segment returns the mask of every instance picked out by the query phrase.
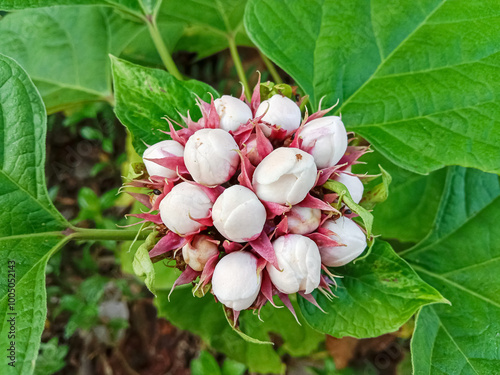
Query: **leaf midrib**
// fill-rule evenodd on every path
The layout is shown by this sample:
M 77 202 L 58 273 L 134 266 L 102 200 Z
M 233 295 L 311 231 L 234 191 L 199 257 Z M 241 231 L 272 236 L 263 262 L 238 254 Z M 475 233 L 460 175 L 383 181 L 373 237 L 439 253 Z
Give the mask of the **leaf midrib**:
M 417 271 L 428 275 L 450 285 L 451 286 L 464 292 L 469 294 L 474 297 L 482 300 L 495 307 L 500 309 L 500 304 L 494 301 L 489 298 L 471 290 L 439 274 L 429 271 L 422 267 L 412 262 L 409 262 L 413 268 Z
M 436 313 L 433 308 L 433 311 L 437 318 L 439 322 L 440 327 L 442 328 L 445 333 L 450 339 L 465 359 L 467 363 L 476 374 L 479 375 L 480 373 L 476 371 L 476 370 L 472 364 L 469 360 L 469 359 L 465 354 L 454 338 L 449 332 L 437 313 Z M 434 348 L 434 344 L 436 340 L 435 340 L 433 344 L 433 348 Z
M 489 203 L 469 217 L 460 225 L 448 233 L 434 241 L 429 243 L 423 247 L 419 247 L 418 243 L 415 247 L 402 251 L 398 254 L 404 258 L 410 254 L 415 254 L 420 253 L 433 247 L 437 245 L 461 229 L 465 226 L 472 220 L 489 208 L 492 205 L 500 201 L 500 196 L 497 197 L 490 201 Z M 435 232 L 432 232 L 428 234 L 430 236 Z M 409 262 L 412 261 L 409 259 L 405 259 Z M 434 223 L 434 227 L 437 225 Z

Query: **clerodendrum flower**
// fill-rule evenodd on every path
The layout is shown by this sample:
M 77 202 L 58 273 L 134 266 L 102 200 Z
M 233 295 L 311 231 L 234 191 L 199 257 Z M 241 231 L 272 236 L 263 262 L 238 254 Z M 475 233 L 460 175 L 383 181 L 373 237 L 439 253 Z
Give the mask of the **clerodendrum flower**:
M 323 263 L 327 266 L 334 267 L 342 266 L 350 262 L 359 256 L 363 252 L 367 245 L 366 236 L 355 222 L 350 219 L 345 217 L 341 217 L 336 220 L 328 220 L 323 224 L 323 228 L 325 228 L 331 232 L 330 237 L 334 240 L 342 244 L 342 246 L 328 246 L 320 247 L 321 258 Z
M 149 147 L 144 151 L 143 156 L 144 163 L 149 175 L 152 176 L 156 176 L 168 178 L 173 178 L 177 177 L 177 172 L 175 168 L 168 168 L 161 165 L 154 161 L 156 159 L 162 159 L 172 157 L 183 157 L 184 151 L 184 147 L 178 142 L 171 140 L 166 140 L 157 143 Z
M 360 202 L 364 190 L 362 181 L 351 172 L 351 167 L 367 148 L 348 146 L 347 132 L 339 116 L 324 116 L 329 110 L 321 110 L 302 119 L 300 108 L 296 102 L 282 95 L 275 95 L 262 101 L 258 85 L 250 103 L 226 95 L 209 103 L 198 101 L 203 116 L 198 122 L 186 117 L 186 127 L 177 131 L 171 123 L 170 134 L 173 140 L 160 142 L 148 148 L 143 155 L 147 173 L 142 180 L 136 180 L 130 185 L 149 188 L 150 194 L 133 194 L 150 208 L 150 212 L 134 215 L 155 224 L 159 240 L 149 253 L 153 260 L 166 259 L 174 262 L 183 273 L 174 285 L 196 283 L 196 291 L 211 292 L 237 318 L 239 310 L 260 309 L 276 295 L 289 307 L 289 294 L 299 293 L 310 302 L 316 303 L 310 293 L 316 289 L 329 294 L 333 276 L 326 268 L 344 265 L 359 256 L 367 246 L 366 235 L 355 222 L 343 215 L 357 216 L 339 201 L 339 192 L 329 191 L 326 181 L 336 179 L 347 187 L 355 203 Z
M 265 123 L 260 124 L 261 128 L 266 136 L 270 136 L 272 133 L 271 128 L 274 127 L 283 129 L 288 136 L 294 131 L 299 128 L 301 121 L 301 111 L 297 104 L 287 97 L 277 94 L 268 99 L 263 101 L 258 108 L 256 113 L 256 117 L 264 115 L 262 119 Z
M 237 169 L 239 163 L 238 146 L 233 137 L 227 132 L 221 129 L 202 129 L 195 132 L 188 140 L 185 146 L 184 155 L 184 159 L 186 167 L 194 180 L 200 184 L 211 186 L 222 184 L 226 182 L 233 176 Z
M 259 292 L 262 280 L 262 274 L 257 271 L 257 258 L 249 252 L 239 251 L 227 255 L 220 260 L 215 269 L 212 279 L 212 287 L 214 294 L 221 303 L 228 307 L 238 311 L 246 309 L 252 305 L 256 299 Z
M 302 201 L 314 185 L 316 181 L 317 169 L 313 157 L 309 154 L 299 149 L 287 147 L 282 147 L 276 149 L 267 156 L 262 161 L 255 170 L 253 177 L 253 186 L 258 197 L 263 200 L 275 203 L 293 205 Z
M 306 124 L 300 133 L 300 137 L 302 141 L 300 148 L 310 153 L 314 158 L 318 169 L 328 168 L 336 165 L 345 153 L 347 148 L 348 140 L 346 130 L 339 116 L 326 116 L 311 121 Z
M 227 189 L 218 197 L 213 206 L 212 215 L 214 226 L 227 240 L 238 242 L 247 242 L 256 239 L 262 231 L 266 220 L 266 211 L 264 206 L 253 192 L 249 189 L 240 185 L 234 185 Z
M 160 203 L 159 208 L 161 218 L 166 227 L 172 231 L 179 234 L 188 234 L 196 231 L 203 226 L 197 219 L 202 219 L 207 217 L 212 207 L 212 203 L 210 199 L 201 187 L 195 185 L 188 182 L 182 182 L 172 188 L 172 189 Z
M 318 247 L 312 240 L 302 235 L 290 234 L 279 237 L 272 243 L 278 260 L 280 271 L 268 263 L 267 270 L 273 283 L 277 289 L 284 293 L 289 294 L 304 291 L 308 294 L 312 292 L 320 284 L 321 259 Z
M 247 123 L 252 117 L 252 113 L 248 105 L 239 99 L 224 94 L 222 97 L 215 100 L 214 102 L 216 110 L 220 118 L 220 128 L 226 131 L 235 131 L 243 124 Z

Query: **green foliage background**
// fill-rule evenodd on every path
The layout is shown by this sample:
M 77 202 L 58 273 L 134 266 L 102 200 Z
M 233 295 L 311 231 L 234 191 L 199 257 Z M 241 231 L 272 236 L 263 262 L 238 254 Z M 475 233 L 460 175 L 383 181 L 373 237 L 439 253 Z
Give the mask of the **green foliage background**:
M 335 114 L 340 114 L 347 127 L 371 142 L 375 152 L 365 157 L 369 169 L 381 164 L 393 177 L 388 200 L 374 208 L 374 232 L 398 245 L 396 254 L 389 244 L 378 239 L 370 257 L 334 271 L 344 277 L 334 301 L 318 298 L 327 315 L 298 299 L 302 319 L 319 331 L 336 336 L 373 337 L 396 329 L 418 310 L 411 347 L 414 374 L 494 374 L 500 367 L 500 314 L 499 279 L 500 239 L 498 230 L 500 153 L 500 2 L 492 0 L 291 1 L 272 0 L 226 1 L 82 0 L 69 2 L 45 0 L 21 1 L 3 0 L 0 9 L 12 12 L 0 20 L 0 177 L 0 251 L 2 260 L 16 260 L 17 368 L 1 367 L 17 374 L 33 374 L 46 314 L 45 267 L 50 256 L 71 239 L 134 239 L 132 231 L 84 232 L 68 224 L 53 206 L 47 194 L 44 175 L 46 114 L 73 108 L 87 102 L 104 101 L 114 104 L 117 117 L 131 132 L 137 152 L 161 137 L 157 129 L 166 129 L 162 116 L 178 119 L 189 110 L 195 118 L 194 94 L 206 99 L 220 94 L 201 81 L 181 81 L 165 71 L 151 68 L 163 62 L 151 37 L 156 30 L 170 53 L 179 50 L 194 52 L 201 58 L 237 45 L 256 47 L 292 77 L 309 98 L 313 110 L 340 102 Z M 206 298 L 194 299 L 188 289 L 175 290 L 172 303 L 167 303 L 164 288 L 159 288 L 157 303 L 159 312 L 177 325 L 194 331 L 213 347 L 258 372 L 283 372 L 279 354 L 308 355 L 321 342 L 321 335 L 304 324 L 298 327 L 282 310 L 265 310 L 265 324 L 256 324 L 254 316 L 242 316 L 242 326 L 259 339 L 267 340 L 269 331 L 281 333 L 285 343 L 280 353 L 266 346 L 247 343 L 229 329 L 219 306 Z M 0 305 L 0 348 L 8 348 L 7 295 L 2 294 Z M 211 366 L 212 361 L 204 354 L 196 366 Z M 192 310 L 205 313 L 202 318 L 184 311 L 192 303 Z M 0 278 L 0 290 L 7 291 L 6 278 Z

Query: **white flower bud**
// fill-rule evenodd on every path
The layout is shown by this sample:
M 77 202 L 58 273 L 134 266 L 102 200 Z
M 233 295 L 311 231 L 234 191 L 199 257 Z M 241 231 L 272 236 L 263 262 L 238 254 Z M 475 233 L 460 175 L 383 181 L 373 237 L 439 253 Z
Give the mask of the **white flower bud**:
M 205 218 L 209 215 L 209 211 L 212 207 L 212 203 L 206 193 L 198 186 L 187 182 L 183 182 L 171 188 L 173 189 L 164 197 L 160 203 L 159 208 L 160 215 L 163 222 L 168 228 L 174 232 L 182 235 L 193 232 L 202 227 L 202 224 L 192 219 L 198 219 Z
M 330 247 L 320 247 L 320 252 L 322 261 L 326 266 L 335 267 L 342 266 L 350 262 L 359 256 L 363 252 L 367 245 L 366 237 L 362 230 L 349 218 L 343 216 L 336 220 L 328 220 L 321 226 L 335 233 L 336 234 L 329 237 L 346 246 Z
M 214 225 L 219 232 L 226 238 L 232 241 L 239 242 L 245 242 L 250 241 L 259 236 L 263 229 L 266 219 L 266 211 L 264 206 L 253 192 L 249 189 L 240 185 L 233 185 L 225 190 L 216 200 L 213 206 L 212 215 Z
M 229 133 L 221 129 L 202 129 L 195 132 L 188 140 L 185 146 L 184 157 L 184 161 L 187 169 L 194 180 L 200 184 L 211 186 L 221 184 L 227 182 L 235 173 L 239 163 L 238 146 L 235 140 Z
M 207 235 L 201 235 L 199 234 L 194 236 L 193 240 L 189 243 L 183 246 L 182 251 L 182 255 L 184 260 L 193 270 L 202 272 L 208 260 L 219 253 L 217 244 L 213 242 L 213 238 Z
M 288 229 L 290 233 L 295 234 L 308 234 L 316 230 L 319 226 L 321 218 L 321 210 L 307 207 L 294 206 L 290 211 L 286 214 L 288 223 Z
M 252 117 L 252 113 L 250 107 L 242 101 L 229 95 L 223 95 L 222 97 L 215 100 L 214 103 L 216 110 L 220 118 L 220 128 L 226 131 L 235 131 L 243 124 L 247 123 Z
M 314 185 L 316 180 L 317 170 L 313 157 L 309 154 L 296 148 L 281 147 L 276 149 L 263 159 L 261 163 L 257 166 L 254 172 L 252 184 L 258 197 L 263 200 L 281 204 L 289 204 L 293 205 L 302 201 Z
M 295 234 L 289 234 L 280 237 L 273 242 L 273 246 L 275 251 L 279 266 L 282 271 L 278 270 L 270 264 L 266 266 L 272 282 L 280 292 L 291 294 L 300 291 L 305 291 L 306 294 L 311 293 L 320 284 L 321 264 L 321 260 L 319 251 L 317 245 L 310 239 L 304 236 Z
M 265 113 L 262 120 L 272 125 L 275 125 L 284 129 L 287 133 L 287 135 L 291 134 L 294 130 L 298 129 L 301 123 L 301 112 L 299 106 L 290 99 L 282 95 L 276 94 L 269 99 L 262 102 L 257 109 L 255 117 L 261 116 Z M 271 129 L 263 124 L 261 127 L 265 135 L 268 136 L 271 134 Z
M 359 203 L 363 196 L 364 189 L 364 185 L 358 177 L 349 175 L 344 173 L 338 173 L 340 174 L 333 179 L 341 183 L 346 187 L 355 203 Z
M 251 306 L 257 297 L 261 287 L 262 275 L 257 273 L 257 258 L 249 252 L 240 251 L 231 253 L 223 257 L 216 266 L 212 278 L 212 291 L 219 301 L 229 308 L 239 311 L 243 310 Z
M 153 161 L 144 159 L 159 159 L 167 157 L 173 155 L 178 157 L 182 157 L 184 153 L 184 147 L 178 142 L 171 140 L 166 140 L 157 143 L 149 147 L 144 151 L 143 156 L 143 161 L 148 172 L 149 176 L 158 176 L 168 178 L 173 178 L 177 176 L 177 171 L 162 166 Z
M 319 170 L 320 169 L 335 166 L 346 152 L 348 142 L 346 130 L 339 116 L 326 116 L 311 121 L 305 125 L 300 133 L 300 138 L 302 138 L 302 144 L 300 148 L 312 154 Z

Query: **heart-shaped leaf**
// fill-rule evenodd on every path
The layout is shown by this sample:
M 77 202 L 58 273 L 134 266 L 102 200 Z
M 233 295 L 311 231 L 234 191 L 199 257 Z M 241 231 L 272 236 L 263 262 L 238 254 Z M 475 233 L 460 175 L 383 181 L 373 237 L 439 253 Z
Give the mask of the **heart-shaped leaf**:
M 245 23 L 249 36 L 259 48 L 293 77 L 311 99 L 316 108 L 321 98 L 326 95 L 324 105 L 333 105 L 339 98 L 341 105 L 339 110 L 347 127 L 366 138 L 385 156 L 398 165 L 418 173 L 427 173 L 447 165 L 458 165 L 478 168 L 484 171 L 500 173 L 500 86 L 491 83 L 500 81 L 500 27 L 500 2 L 493 0 L 482 1 L 402 0 L 387 1 L 379 0 L 326 1 L 318 2 L 286 0 L 250 0 L 245 15 Z
M 3 292 L 0 301 L 0 317 L 2 321 L 0 332 L 0 347 L 4 348 L 3 371 L 7 370 L 7 362 L 15 364 L 14 372 L 18 374 L 31 374 L 34 368 L 46 315 L 45 268 L 49 257 L 63 245 L 67 239 L 62 233 L 69 225 L 53 206 L 48 196 L 44 179 L 45 158 L 46 112 L 38 92 L 24 70 L 10 58 L 0 55 L 0 149 L 0 231 L 0 253 L 3 260 L 4 277 L 0 278 L 0 288 Z M 13 349 L 6 352 L 12 345 Z
M 299 304 L 305 319 L 314 328 L 335 337 L 349 336 L 359 338 L 373 337 L 398 330 L 422 305 L 447 302 L 435 289 L 423 281 L 408 264 L 395 253 L 390 245 L 380 240 L 376 240 L 371 252 L 367 257 L 355 263 L 351 263 L 345 266 L 331 269 L 334 274 L 342 276 L 341 280 L 337 278 L 338 288 L 333 292 L 338 298 L 328 299 L 322 294 L 316 291 L 312 293 L 321 307 L 325 310 L 326 314 L 304 299 L 300 297 Z
M 412 343 L 412 355 L 415 374 L 455 374 L 459 373 L 490 374 L 496 373 L 500 367 L 500 354 L 497 348 L 500 344 L 500 305 L 499 288 L 500 282 L 498 270 L 500 265 L 500 232 L 498 228 L 500 217 L 500 185 L 498 176 L 468 169 L 455 167 L 449 169 L 439 211 L 435 221 L 433 230 L 420 244 L 400 254 L 418 271 L 422 278 L 441 291 L 444 297 L 450 300 L 452 306 L 438 305 L 424 307 L 419 314 Z
M 169 137 L 159 130 L 169 131 L 168 122 L 162 117 L 167 117 L 178 122 L 182 122 L 180 115 L 186 116 L 188 112 L 195 121 L 201 116 L 201 112 L 196 105 L 197 96 L 206 101 L 210 102 L 211 96 L 218 97 L 217 92 L 207 84 L 196 80 L 180 81 L 165 71 L 161 70 L 142 67 L 111 56 L 112 62 L 113 80 L 116 99 L 115 111 L 118 118 L 131 132 L 135 149 L 141 156 L 146 147 L 144 143 L 151 145 Z

